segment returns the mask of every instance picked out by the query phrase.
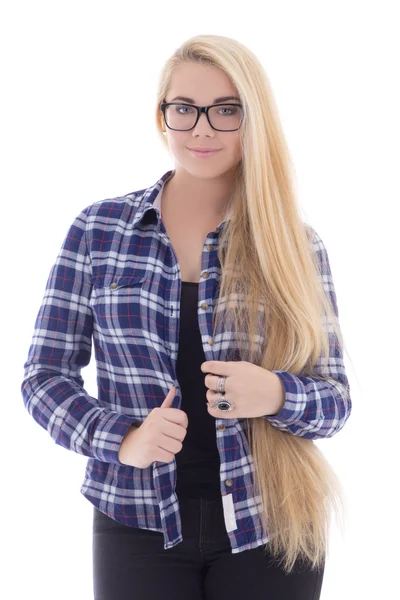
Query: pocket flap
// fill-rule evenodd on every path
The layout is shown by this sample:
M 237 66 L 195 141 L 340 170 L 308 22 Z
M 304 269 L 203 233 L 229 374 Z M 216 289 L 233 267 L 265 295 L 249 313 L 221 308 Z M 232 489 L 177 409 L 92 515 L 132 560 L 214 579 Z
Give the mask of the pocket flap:
M 131 274 L 118 276 L 110 273 L 100 274 L 92 275 L 90 279 L 93 287 L 98 288 L 109 288 L 113 291 L 119 289 L 123 287 L 129 287 L 143 283 L 146 279 L 145 275 L 140 276 Z

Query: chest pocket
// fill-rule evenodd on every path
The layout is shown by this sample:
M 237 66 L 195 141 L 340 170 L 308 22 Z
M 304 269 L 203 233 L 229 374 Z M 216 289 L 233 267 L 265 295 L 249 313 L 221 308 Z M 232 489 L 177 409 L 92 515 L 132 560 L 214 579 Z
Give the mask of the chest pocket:
M 147 280 L 146 275 L 135 275 L 131 274 L 119 275 L 108 273 L 92 275 L 91 282 L 93 287 L 90 301 L 95 320 L 100 330 L 120 338 L 131 335 L 136 335 L 141 330 L 147 308 L 146 295 L 144 285 Z
M 146 275 L 139 276 L 130 274 L 128 275 L 122 275 L 120 276 L 108 273 L 104 273 L 102 274 L 96 274 L 91 276 L 91 282 L 93 287 L 96 291 L 109 289 L 113 291 L 123 288 L 130 287 L 143 283 L 146 279 Z

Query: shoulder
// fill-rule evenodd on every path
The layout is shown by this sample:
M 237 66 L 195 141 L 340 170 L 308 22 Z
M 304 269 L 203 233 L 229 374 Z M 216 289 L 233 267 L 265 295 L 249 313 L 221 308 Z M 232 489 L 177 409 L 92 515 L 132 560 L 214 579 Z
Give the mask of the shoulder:
M 307 223 L 304 223 L 305 229 L 313 251 L 317 253 L 320 252 L 326 252 L 326 248 L 322 239 L 318 233 L 312 226 Z
M 76 218 L 75 223 L 85 230 L 86 234 L 88 240 L 101 239 L 105 240 L 113 238 L 116 232 L 120 232 L 123 235 L 128 230 L 134 219 L 136 214 L 142 203 L 147 190 L 143 189 L 128 193 L 123 195 L 96 201 L 84 207 Z
M 143 189 L 123 195 L 96 201 L 84 208 L 82 212 L 86 214 L 88 224 L 94 224 L 96 223 L 103 224 L 107 223 L 116 225 L 119 221 L 130 222 L 140 206 L 144 194 L 147 189 Z
M 331 272 L 330 262 L 327 249 L 323 240 L 316 230 L 308 224 L 305 224 L 307 232 L 308 237 L 310 241 L 311 249 L 315 260 L 318 266 L 320 273 L 325 277 L 331 278 L 332 273 Z

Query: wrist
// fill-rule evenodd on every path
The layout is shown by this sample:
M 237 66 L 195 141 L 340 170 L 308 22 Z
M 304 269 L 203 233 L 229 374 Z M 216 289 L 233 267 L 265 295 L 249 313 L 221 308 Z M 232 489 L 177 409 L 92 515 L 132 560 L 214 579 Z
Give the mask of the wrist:
M 125 464 L 123 460 L 121 460 L 121 454 L 123 451 L 128 441 L 137 430 L 139 427 L 139 425 L 133 424 L 131 424 L 127 429 L 121 441 L 119 449 L 119 460 L 124 464 Z
M 270 410 L 269 415 L 273 416 L 279 413 L 282 409 L 285 403 L 286 399 L 286 391 L 282 382 L 279 376 L 275 373 L 270 372 L 273 377 L 273 382 L 271 397 Z

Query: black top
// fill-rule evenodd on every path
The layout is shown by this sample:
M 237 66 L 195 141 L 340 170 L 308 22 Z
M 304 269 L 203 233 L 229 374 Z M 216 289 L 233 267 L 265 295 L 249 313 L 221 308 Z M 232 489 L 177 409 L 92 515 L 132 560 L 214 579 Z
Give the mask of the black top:
M 182 443 L 182 450 L 175 455 L 177 466 L 177 481 L 176 492 L 178 497 L 202 497 L 213 498 L 220 497 L 220 459 L 216 439 L 216 431 L 215 418 L 208 413 L 206 393 L 208 389 L 204 382 L 206 374 L 201 371 L 200 366 L 206 359 L 202 345 L 197 315 L 198 307 L 198 283 L 182 281 L 179 343 L 176 373 L 182 393 L 182 402 L 181 409 L 187 413 L 188 419 L 188 426 L 186 435 Z

